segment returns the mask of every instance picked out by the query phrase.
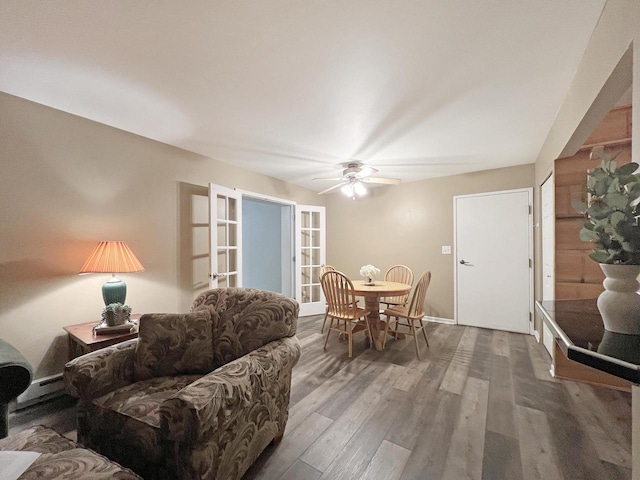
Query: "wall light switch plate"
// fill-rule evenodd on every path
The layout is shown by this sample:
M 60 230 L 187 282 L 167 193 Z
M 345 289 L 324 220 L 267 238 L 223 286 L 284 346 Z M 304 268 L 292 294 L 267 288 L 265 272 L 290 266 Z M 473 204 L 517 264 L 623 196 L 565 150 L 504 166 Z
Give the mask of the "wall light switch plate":
M 442 254 L 451 254 L 451 246 L 442 246 Z

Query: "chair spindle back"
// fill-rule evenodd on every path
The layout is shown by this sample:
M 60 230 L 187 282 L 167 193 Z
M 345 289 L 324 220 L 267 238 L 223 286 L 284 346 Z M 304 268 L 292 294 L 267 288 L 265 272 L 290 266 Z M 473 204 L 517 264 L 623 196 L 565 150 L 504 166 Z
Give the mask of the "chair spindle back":
M 354 288 L 352 283 L 348 277 L 342 273 L 335 270 L 331 270 L 324 273 L 321 278 L 321 284 L 327 303 L 328 314 L 335 317 L 343 317 L 352 313 L 355 308 L 356 302 Z
M 422 274 L 413 293 L 413 296 L 408 311 L 408 316 L 415 318 L 424 316 L 424 302 L 427 290 L 429 286 L 431 278 L 431 272 L 427 270 L 422 273 Z
M 411 269 L 405 265 L 398 264 L 389 268 L 385 274 L 385 279 L 386 281 L 402 283 L 410 285 L 413 285 L 414 275 Z M 386 303 L 392 304 L 403 305 L 407 303 L 409 297 L 409 293 L 398 296 L 384 297 L 380 300 Z

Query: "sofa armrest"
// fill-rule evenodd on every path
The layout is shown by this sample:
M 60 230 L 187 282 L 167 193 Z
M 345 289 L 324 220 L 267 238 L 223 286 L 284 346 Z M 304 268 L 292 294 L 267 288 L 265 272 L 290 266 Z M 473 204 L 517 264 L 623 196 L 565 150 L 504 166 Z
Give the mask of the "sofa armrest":
M 134 363 L 137 338 L 84 355 L 72 360 L 65 365 L 64 376 L 65 389 L 67 393 L 88 403 L 94 399 L 114 390 L 130 384 L 134 382 Z
M 266 421 L 281 422 L 283 429 L 288 415 L 288 409 L 292 370 L 300 356 L 300 343 L 295 336 L 276 340 L 213 371 L 184 388 L 173 397 L 164 402 L 160 410 L 161 426 L 171 442 L 178 444 L 189 445 L 217 443 L 217 439 L 224 441 L 225 433 L 239 424 L 262 423 Z

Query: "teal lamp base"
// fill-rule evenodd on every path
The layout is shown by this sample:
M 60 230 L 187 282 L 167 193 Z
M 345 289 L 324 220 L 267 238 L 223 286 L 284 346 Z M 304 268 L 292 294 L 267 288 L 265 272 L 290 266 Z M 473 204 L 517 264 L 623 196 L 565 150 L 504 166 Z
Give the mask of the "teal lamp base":
M 123 305 L 125 304 L 126 294 L 126 283 L 123 281 L 115 277 L 115 274 L 109 281 L 103 284 L 102 289 L 102 296 L 106 306 L 112 303 L 119 303 Z

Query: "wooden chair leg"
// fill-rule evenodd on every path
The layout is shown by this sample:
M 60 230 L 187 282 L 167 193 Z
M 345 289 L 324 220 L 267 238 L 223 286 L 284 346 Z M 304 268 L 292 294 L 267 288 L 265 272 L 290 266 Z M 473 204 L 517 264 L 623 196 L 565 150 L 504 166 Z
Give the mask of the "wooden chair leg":
M 325 339 L 324 346 L 324 350 L 326 350 L 327 345 L 329 337 L 333 323 L 334 319 L 335 318 L 331 317 L 330 323 Z
M 328 310 L 325 314 L 322 327 L 321 329 L 321 333 L 323 333 L 324 328 L 328 317 Z
M 395 316 L 395 324 L 394 337 L 397 341 L 398 337 L 398 327 L 400 323 L 400 318 L 401 317 Z
M 414 338 L 415 347 L 418 360 L 419 359 L 420 359 L 419 345 L 418 344 L 417 334 L 414 321 L 412 320 L 407 319 L 409 323 L 410 321 L 410 326 L 411 332 Z
M 337 320 L 337 325 L 338 329 L 342 328 L 343 329 L 339 331 L 339 340 L 346 340 L 347 338 L 347 320 L 343 320 L 343 325 L 341 328 L 340 319 Z
M 429 347 L 428 336 L 427 338 L 426 329 L 422 319 L 420 319 L 420 322 L 422 330 L 423 336 L 424 336 L 427 347 Z
M 353 331 L 351 321 L 348 321 L 348 330 L 349 330 L 347 334 L 348 338 L 348 357 L 352 359 L 352 351 Z M 346 325 L 347 321 L 345 321 Z

